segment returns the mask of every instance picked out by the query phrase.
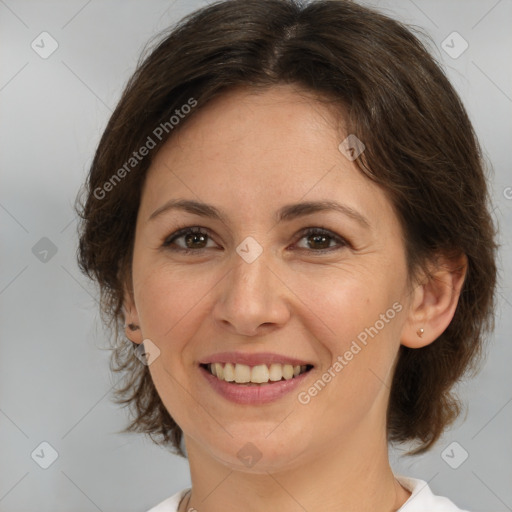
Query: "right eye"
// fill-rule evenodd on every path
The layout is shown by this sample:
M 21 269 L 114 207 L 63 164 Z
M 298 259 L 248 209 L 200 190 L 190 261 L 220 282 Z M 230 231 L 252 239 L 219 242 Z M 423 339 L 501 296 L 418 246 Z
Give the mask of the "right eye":
M 208 241 L 209 237 L 208 230 L 202 228 L 197 226 L 189 227 L 179 229 L 166 238 L 162 246 L 173 251 L 182 252 L 186 254 L 194 252 L 196 253 L 201 252 L 209 247 L 204 246 Z M 175 242 L 183 238 L 184 245 L 175 244 Z

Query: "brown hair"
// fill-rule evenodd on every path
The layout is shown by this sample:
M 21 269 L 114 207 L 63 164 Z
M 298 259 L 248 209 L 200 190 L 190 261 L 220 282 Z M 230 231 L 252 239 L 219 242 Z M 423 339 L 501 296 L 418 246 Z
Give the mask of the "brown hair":
M 401 346 L 392 384 L 387 419 L 389 442 L 419 441 L 415 454 L 428 450 L 460 412 L 460 404 L 450 388 L 469 370 L 475 370 L 483 352 L 484 336 L 494 328 L 496 232 L 489 212 L 489 198 L 480 147 L 463 105 L 438 64 L 417 37 L 401 23 L 350 1 L 326 0 L 304 3 L 294 0 L 228 0 L 212 4 L 187 16 L 158 43 L 137 67 L 105 129 L 94 158 L 84 192 L 85 200 L 78 208 L 81 216 L 79 262 L 81 269 L 99 283 L 103 316 L 114 330 L 117 339 L 123 323 L 123 284 L 129 282 L 135 225 L 144 177 L 158 148 L 201 107 L 216 96 L 240 85 L 263 89 L 281 83 L 296 84 L 322 98 L 334 100 L 332 109 L 343 109 L 346 129 L 363 141 L 367 149 L 356 162 L 360 170 L 385 189 L 404 229 L 407 260 L 411 277 L 438 253 L 466 254 L 469 266 L 453 321 L 436 341 L 418 350 Z M 136 416 L 124 431 L 147 433 L 155 443 L 169 446 L 181 454 L 182 432 L 163 405 L 147 368 L 134 356 L 132 342 L 113 346 L 111 369 L 125 376 L 124 386 L 115 392 L 118 403 L 130 404 Z M 169 121 L 183 105 L 197 105 L 174 129 Z M 135 162 L 130 160 L 138 149 L 148 144 L 149 136 L 156 147 Z

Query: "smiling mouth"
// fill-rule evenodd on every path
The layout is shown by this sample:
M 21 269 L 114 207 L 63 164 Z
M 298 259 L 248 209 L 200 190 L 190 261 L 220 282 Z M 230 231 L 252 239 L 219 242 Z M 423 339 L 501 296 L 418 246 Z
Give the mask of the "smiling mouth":
M 313 365 L 297 365 L 273 363 L 269 365 L 264 364 L 252 366 L 242 364 L 222 363 L 200 364 L 200 366 L 218 379 L 222 381 L 243 385 L 268 384 L 285 380 L 290 380 L 311 370 Z

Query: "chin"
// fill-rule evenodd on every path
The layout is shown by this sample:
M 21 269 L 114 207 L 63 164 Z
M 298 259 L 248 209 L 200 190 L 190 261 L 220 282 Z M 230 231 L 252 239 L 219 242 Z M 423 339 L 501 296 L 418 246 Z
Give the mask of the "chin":
M 296 439 L 288 433 L 279 435 L 278 428 L 274 422 L 275 433 L 269 428 L 259 428 L 255 425 L 241 429 L 244 435 L 236 435 L 232 431 L 233 438 L 226 436 L 221 440 L 207 442 L 211 454 L 222 464 L 234 471 L 256 474 L 264 474 L 291 469 L 305 462 L 304 435 Z

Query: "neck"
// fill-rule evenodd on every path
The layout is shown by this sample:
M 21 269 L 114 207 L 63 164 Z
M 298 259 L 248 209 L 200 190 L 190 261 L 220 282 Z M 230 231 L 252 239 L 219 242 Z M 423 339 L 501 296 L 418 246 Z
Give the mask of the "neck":
M 290 463 L 285 469 L 281 466 L 273 470 L 272 465 L 260 466 L 259 472 L 241 471 L 235 467 L 224 464 L 214 458 L 192 439 L 186 437 L 186 444 L 189 457 L 193 493 L 182 502 L 183 511 L 193 509 L 203 512 L 233 512 L 237 511 L 258 512 L 262 510 L 279 510 L 283 512 L 295 512 L 301 508 L 310 512 L 332 512 L 342 510 L 364 512 L 369 511 L 393 512 L 399 509 L 410 495 L 395 479 L 389 464 L 387 443 L 385 438 L 375 439 L 375 429 L 368 433 L 360 428 L 350 435 L 338 440 L 339 445 L 326 447 L 323 451 L 314 450 L 314 456 L 302 455 L 300 462 Z

